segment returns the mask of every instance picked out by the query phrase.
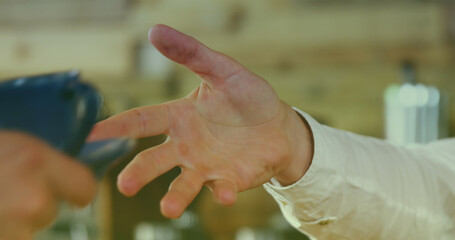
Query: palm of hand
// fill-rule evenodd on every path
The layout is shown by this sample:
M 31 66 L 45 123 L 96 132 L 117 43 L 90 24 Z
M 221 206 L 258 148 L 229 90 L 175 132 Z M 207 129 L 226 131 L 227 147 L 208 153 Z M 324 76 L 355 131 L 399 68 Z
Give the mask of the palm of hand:
M 262 184 L 278 173 L 289 159 L 290 150 L 289 133 L 286 128 L 289 115 L 289 106 L 281 102 L 272 88 L 266 82 L 223 54 L 214 52 L 191 38 L 167 27 L 161 25 L 154 28 L 150 37 L 152 42 L 165 56 L 185 66 L 202 77 L 203 81 L 200 87 L 185 98 L 159 105 L 134 109 L 113 117 L 98 124 L 93 131 L 91 139 L 100 139 L 126 135 L 137 137 L 149 136 L 164 133 L 170 137 L 164 144 L 149 149 L 137 155 L 119 176 L 119 189 L 126 195 L 134 195 L 147 183 L 176 166 L 181 166 L 182 173 L 173 181 L 168 192 L 161 201 L 161 208 L 164 215 L 170 217 L 179 217 L 183 211 L 191 202 L 205 184 L 212 190 L 217 201 L 224 204 L 234 204 L 237 193 Z
M 200 88 L 194 91 L 191 95 L 184 99 L 170 104 L 170 123 L 169 140 L 178 153 L 182 170 L 191 169 L 198 173 L 205 183 L 216 186 L 216 181 L 224 181 L 232 183 L 236 191 L 242 191 L 260 185 L 272 177 L 276 173 L 269 168 L 279 165 L 278 161 L 283 158 L 287 149 L 287 136 L 283 136 L 284 124 L 284 113 L 280 101 L 276 98 L 270 103 L 258 103 L 257 105 L 275 106 L 266 111 L 260 110 L 249 111 L 246 115 L 242 105 L 235 104 L 231 106 L 228 104 L 236 101 L 241 94 L 233 95 L 231 100 L 230 95 L 224 99 L 217 93 L 210 95 L 210 89 Z M 209 96 L 200 96 L 205 94 Z

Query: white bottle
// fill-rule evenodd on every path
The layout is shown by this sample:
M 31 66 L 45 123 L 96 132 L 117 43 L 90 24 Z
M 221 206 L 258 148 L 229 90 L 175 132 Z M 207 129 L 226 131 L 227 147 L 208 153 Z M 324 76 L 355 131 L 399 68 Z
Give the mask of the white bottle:
M 425 143 L 433 141 L 445 136 L 448 128 L 445 109 L 441 105 L 442 99 L 440 91 L 434 87 L 416 83 L 415 68 L 410 62 L 404 62 L 402 69 L 402 79 L 403 83 L 400 85 L 396 84 L 389 86 L 386 90 L 384 95 L 385 107 L 385 133 L 386 139 L 394 143 L 404 145 L 418 143 Z

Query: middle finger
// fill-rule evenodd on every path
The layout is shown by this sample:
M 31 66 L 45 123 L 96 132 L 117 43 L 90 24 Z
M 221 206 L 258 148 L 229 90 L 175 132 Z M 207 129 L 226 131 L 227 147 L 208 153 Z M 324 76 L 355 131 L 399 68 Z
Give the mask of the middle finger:
M 146 150 L 138 154 L 123 170 L 119 175 L 118 180 L 118 189 L 124 194 L 128 196 L 133 196 L 144 186 L 159 176 L 167 172 L 179 164 L 179 157 L 172 142 L 169 141 L 157 146 Z

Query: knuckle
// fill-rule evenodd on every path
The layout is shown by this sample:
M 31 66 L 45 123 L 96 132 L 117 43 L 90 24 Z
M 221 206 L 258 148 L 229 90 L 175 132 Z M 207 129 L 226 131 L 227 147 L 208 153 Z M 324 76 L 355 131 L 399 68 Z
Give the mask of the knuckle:
M 191 193 L 198 192 L 199 190 L 199 188 L 197 182 L 196 183 L 195 179 L 188 178 L 186 179 L 182 179 L 182 181 L 181 181 L 183 184 L 186 190 L 187 188 Z
M 44 144 L 40 141 L 23 133 L 15 132 L 8 132 L 6 133 L 2 133 L 0 138 L 0 142 L 3 147 L 3 149 L 7 149 L 7 153 L 3 152 L 3 154 L 14 156 L 14 159 L 17 159 L 23 167 L 28 168 L 35 168 L 39 167 L 44 163 L 47 151 L 49 150 L 48 146 Z
M 46 159 L 44 155 L 45 155 L 43 150 L 32 146 L 33 147 L 26 148 L 22 150 L 22 154 L 24 163 L 24 167 L 28 168 L 29 169 L 37 169 L 44 164 Z
M 21 150 L 27 149 L 34 146 L 38 144 L 36 139 L 21 132 L 5 131 L 0 134 L 0 143 L 2 146 L 17 150 Z
M 190 50 L 191 51 L 187 51 L 187 52 L 184 56 L 182 62 L 182 64 L 186 64 L 190 62 L 193 59 L 197 52 L 199 47 L 198 46 L 196 43 Z
M 137 123 L 139 126 L 139 134 L 141 135 L 145 133 L 146 132 L 146 128 L 147 122 L 146 118 L 144 114 L 140 108 L 136 108 L 132 110 L 135 116 L 136 116 L 135 119 L 137 119 Z
M 21 132 L 8 131 L 1 134 L 2 137 L 0 138 L 2 142 L 3 141 L 12 143 L 16 143 L 17 142 L 23 144 L 21 145 L 35 144 L 39 141 L 38 140 L 31 136 L 25 133 Z
M 148 161 L 152 160 L 159 159 L 159 157 L 156 150 L 155 152 L 153 148 L 150 148 L 137 154 L 136 159 L 137 157 L 137 161 L 142 161 L 140 162 Z
M 132 166 L 138 174 L 147 174 L 152 168 L 156 171 L 161 171 L 162 166 L 161 165 L 159 159 L 154 151 L 146 151 L 139 153 L 134 160 L 134 164 Z
M 48 194 L 43 191 L 32 191 L 29 198 L 25 198 L 19 206 L 18 205 L 19 211 L 24 218 L 36 221 L 41 221 L 50 219 L 51 220 L 55 214 L 55 205 L 54 207 L 55 200 Z
M 193 172 L 189 172 L 192 171 L 188 169 L 184 169 L 181 174 L 173 183 L 175 187 L 190 194 L 190 195 L 194 195 L 198 193 L 200 191 L 204 181 L 202 177 L 198 174 Z

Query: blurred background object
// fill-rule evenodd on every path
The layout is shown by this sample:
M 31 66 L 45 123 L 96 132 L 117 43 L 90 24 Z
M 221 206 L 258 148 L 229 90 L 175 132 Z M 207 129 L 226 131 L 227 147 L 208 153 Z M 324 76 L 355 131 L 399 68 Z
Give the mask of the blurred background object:
M 447 136 L 453 136 L 455 127 L 455 66 L 455 4 L 450 1 L 412 0 L 349 0 L 340 2 L 331 0 L 221 0 L 217 1 L 203 0 L 186 1 L 182 0 L 0 0 L 0 79 L 79 68 L 83 76 L 99 88 L 105 97 L 106 112 L 111 115 L 133 107 L 158 103 L 184 96 L 201 83 L 198 77 L 183 68 L 164 59 L 147 42 L 147 30 L 156 23 L 166 24 L 193 36 L 218 51 L 224 52 L 269 81 L 284 101 L 306 111 L 320 121 L 334 127 L 376 137 L 385 137 L 384 93 L 388 86 L 401 82 L 404 58 L 413 62 L 415 79 L 423 86 L 432 86 L 440 90 L 441 96 L 447 96 Z M 190 207 L 184 218 L 192 219 L 188 225 L 163 218 L 159 212 L 159 201 L 167 189 L 169 182 L 179 173 L 177 168 L 149 185 L 135 197 L 127 198 L 119 194 L 115 187 L 117 173 L 133 158 L 134 153 L 119 161 L 102 180 L 98 200 L 91 208 L 70 219 L 63 213 L 52 229 L 43 233 L 41 239 L 103 239 L 107 240 L 152 239 L 158 235 L 178 239 L 248 240 L 253 239 L 306 239 L 284 222 L 273 199 L 261 189 L 242 194 L 237 205 L 229 208 L 216 205 L 207 193 L 203 192 Z M 163 135 L 140 140 L 135 153 L 164 141 Z M 260 212 L 251 205 L 263 208 Z M 166 235 L 170 228 L 173 234 Z
M 388 87 L 385 92 L 385 121 L 386 139 L 397 144 L 408 145 L 406 144 L 428 143 L 448 136 L 448 114 L 447 97 L 441 93 L 438 89 L 432 86 L 428 86 L 418 83 L 416 78 L 414 65 L 410 62 L 405 61 L 402 67 L 402 85 L 394 84 Z

